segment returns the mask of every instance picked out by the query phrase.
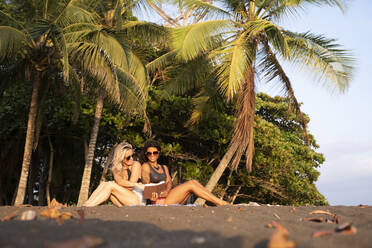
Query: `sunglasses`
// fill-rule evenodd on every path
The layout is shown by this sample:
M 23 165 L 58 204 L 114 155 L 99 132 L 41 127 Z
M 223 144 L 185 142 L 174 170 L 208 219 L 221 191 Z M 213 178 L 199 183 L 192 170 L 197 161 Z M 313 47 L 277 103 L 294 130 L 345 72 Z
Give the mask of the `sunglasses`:
M 132 155 L 130 156 L 125 157 L 125 160 L 130 161 L 128 160 L 133 159 L 133 156 Z
M 156 156 L 159 155 L 159 151 L 155 151 L 153 152 L 146 152 L 146 156 L 148 156 L 148 157 L 152 155 Z

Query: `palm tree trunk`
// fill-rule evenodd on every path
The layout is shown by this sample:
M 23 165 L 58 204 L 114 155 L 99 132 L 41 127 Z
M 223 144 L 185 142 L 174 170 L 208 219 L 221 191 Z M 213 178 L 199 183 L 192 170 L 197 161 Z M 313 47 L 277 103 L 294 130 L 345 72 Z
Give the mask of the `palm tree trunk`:
M 242 185 L 240 185 L 234 194 L 230 202 L 232 205 L 234 203 L 242 187 Z
M 79 195 L 78 204 L 76 205 L 81 206 L 88 198 L 90 180 L 92 168 L 92 164 L 93 160 L 95 147 L 101 118 L 103 106 L 103 102 L 105 94 L 103 90 L 101 89 L 99 93 L 99 94 L 96 106 L 95 117 L 94 125 L 93 126 L 88 149 L 88 153 L 86 159 L 84 171 L 82 179 L 81 187 Z
M 217 184 L 223 173 L 228 166 L 228 165 L 236 151 L 238 144 L 233 144 L 235 145 L 230 146 L 229 150 L 226 153 L 213 173 L 206 186 L 205 187 L 207 190 L 212 191 Z M 205 201 L 204 199 L 200 198 L 198 198 L 195 202 L 195 204 L 202 205 L 204 205 Z
M 238 105 L 237 118 L 235 122 L 234 133 L 228 150 L 213 173 L 206 186 L 205 187 L 211 192 L 217 184 L 223 173 L 232 160 L 232 168 L 236 169 L 245 150 L 247 162 L 246 163 L 248 170 L 251 170 L 254 146 L 253 141 L 253 129 L 254 119 L 255 103 L 254 80 L 254 70 L 251 66 L 247 71 L 245 79 L 238 101 Z M 195 203 L 201 205 L 205 204 L 205 200 L 198 198 Z
M 52 174 L 54 161 L 54 148 L 50 138 L 49 132 L 48 134 L 48 141 L 50 149 L 49 167 L 48 172 L 48 177 L 46 187 L 46 193 L 47 201 L 47 205 L 50 206 L 50 201 L 51 203 L 50 196 L 50 186 L 52 178 Z
M 37 113 L 38 107 L 38 96 L 41 77 L 41 72 L 35 71 L 34 81 L 29 113 L 28 120 L 25 145 L 22 165 L 21 174 L 18 186 L 17 193 L 14 205 L 16 206 L 23 204 L 25 195 L 30 164 L 34 140 L 35 130 L 35 121 Z

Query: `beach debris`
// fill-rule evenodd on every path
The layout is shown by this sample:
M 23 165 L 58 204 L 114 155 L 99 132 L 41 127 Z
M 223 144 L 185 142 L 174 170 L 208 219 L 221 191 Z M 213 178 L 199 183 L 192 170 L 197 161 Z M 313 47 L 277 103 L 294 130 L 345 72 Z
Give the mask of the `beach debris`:
M 334 234 L 334 230 L 328 230 L 324 231 L 320 231 L 314 232 L 312 236 L 315 237 L 320 237 Z
M 50 204 L 49 208 L 53 208 L 60 209 L 63 207 L 67 207 L 67 205 L 60 203 L 54 198 L 53 199 Z
M 82 237 L 70 240 L 61 242 L 56 242 L 50 243 L 45 246 L 48 248 L 92 248 L 102 244 L 104 241 L 102 238 L 94 236 L 90 236 L 86 235 L 87 236 L 82 236 Z
M 79 222 L 81 225 L 85 220 L 85 213 L 83 209 L 78 209 L 77 212 L 80 217 Z
M 294 207 L 293 207 L 288 211 L 292 213 L 297 211 L 298 210 Z
M 198 245 L 203 244 L 206 242 L 206 239 L 203 237 L 195 237 L 191 239 L 191 243 L 194 244 L 200 244 Z
M 32 205 L 30 204 L 21 204 L 19 205 L 15 206 L 17 207 L 32 207 Z
M 18 213 L 18 210 L 15 210 L 15 211 L 8 215 L 3 217 L 1 220 L 2 221 L 8 221 L 16 217 Z
M 357 231 L 357 229 L 351 224 L 353 223 L 344 223 L 344 224 L 337 226 L 335 229 L 331 230 L 318 231 L 313 233 L 313 237 L 320 237 L 328 235 L 338 234 L 345 235 L 352 235 L 356 233 Z
M 345 223 L 341 225 L 340 225 L 335 228 L 335 232 L 340 233 L 344 235 L 352 235 L 357 233 L 357 231 L 356 227 L 353 226 L 352 223 Z
M 372 206 L 360 204 L 360 205 L 357 206 L 360 208 L 371 208 Z
M 334 214 L 328 211 L 322 210 L 313 210 L 315 211 L 311 211 L 310 214 L 324 214 L 328 215 L 333 216 Z
M 36 212 L 33 210 L 29 210 L 22 212 L 22 214 L 20 216 L 20 220 L 24 221 L 28 221 L 33 220 L 36 218 Z
M 232 216 L 229 216 L 226 220 L 226 222 L 232 222 Z
M 324 219 L 320 217 L 319 218 L 313 217 L 315 218 L 304 218 L 305 221 L 318 222 L 323 222 L 324 220 Z
M 238 207 L 237 210 L 240 211 L 245 211 L 245 209 L 241 207 Z
M 261 205 L 255 202 L 250 202 L 248 203 L 244 203 L 234 204 L 234 206 L 261 206 Z
M 72 214 L 69 212 L 60 212 L 58 209 L 54 208 L 48 208 L 41 212 L 40 215 L 48 218 L 52 218 L 56 219 L 57 223 L 60 225 L 62 225 L 65 219 L 66 220 L 72 218 Z
M 279 215 L 275 213 L 273 214 L 276 218 L 281 219 Z
M 290 240 L 289 239 L 289 231 L 285 228 L 276 222 L 274 221 L 273 220 L 270 224 L 274 227 L 276 228 L 276 229 L 275 233 L 271 236 L 267 247 L 270 248 L 294 248 L 296 245 L 294 241 Z
M 328 211 L 320 210 L 314 210 L 316 211 L 311 211 L 310 214 L 324 214 L 332 216 L 333 219 L 332 220 L 328 220 L 325 222 L 332 223 L 332 222 L 338 224 L 340 223 L 340 217 L 335 214 L 332 213 Z
M 273 228 L 273 227 L 272 223 L 267 223 L 265 226 L 269 228 Z

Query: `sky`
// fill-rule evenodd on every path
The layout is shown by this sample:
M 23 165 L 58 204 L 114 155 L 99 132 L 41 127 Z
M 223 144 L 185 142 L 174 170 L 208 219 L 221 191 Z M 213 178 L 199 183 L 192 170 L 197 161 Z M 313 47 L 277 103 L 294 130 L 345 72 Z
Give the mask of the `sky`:
M 347 91 L 343 93 L 332 91 L 321 83 L 316 83 L 308 73 L 291 68 L 287 68 L 297 99 L 303 103 L 302 110 L 310 116 L 309 130 L 314 136 L 320 147 L 317 151 L 323 153 L 326 159 L 319 170 L 321 174 L 316 184 L 318 189 L 327 199 L 331 205 L 347 205 L 372 204 L 372 110 L 372 85 L 371 81 L 372 63 L 372 51 L 371 47 L 372 31 L 372 0 L 355 0 L 349 2 L 344 13 L 335 8 L 325 7 L 313 7 L 299 18 L 286 20 L 282 25 L 290 30 L 301 32 L 310 30 L 315 33 L 322 34 L 330 38 L 336 38 L 338 43 L 343 45 L 345 49 L 351 50 L 356 59 L 354 76 Z M 263 89 L 271 95 L 280 94 L 278 89 L 272 88 L 268 89 Z
M 372 205 L 372 124 L 372 103 L 372 85 L 369 72 L 372 72 L 372 50 L 370 44 L 372 44 L 372 0 L 349 0 L 345 13 L 334 7 L 311 7 L 297 18 L 289 18 L 280 24 L 291 31 L 301 32 L 310 31 L 317 34 L 322 34 L 329 38 L 337 38 L 337 43 L 342 44 L 344 48 L 350 50 L 356 59 L 354 76 L 347 91 L 342 94 L 331 90 L 322 83 L 317 83 L 309 73 L 286 66 L 285 69 L 290 78 L 296 97 L 303 104 L 301 108 L 310 118 L 309 130 L 314 136 L 320 148 L 316 151 L 324 154 L 326 160 L 319 169 L 321 174 L 316 184 L 318 189 L 326 198 L 331 205 L 357 205 L 361 204 Z M 257 91 L 263 91 L 271 95 L 281 95 L 281 90 L 277 87 L 271 87 L 258 83 Z

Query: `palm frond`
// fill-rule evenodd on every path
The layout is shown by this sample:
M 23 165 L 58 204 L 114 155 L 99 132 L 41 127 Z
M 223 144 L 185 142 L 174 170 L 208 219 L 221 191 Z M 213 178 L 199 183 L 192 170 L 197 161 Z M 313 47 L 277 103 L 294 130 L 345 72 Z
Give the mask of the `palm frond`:
M 68 50 L 70 54 L 70 57 L 74 64 L 78 65 L 84 74 L 88 75 L 92 78 L 106 91 L 109 98 L 115 103 L 120 105 L 120 97 L 118 81 L 116 75 L 116 71 L 115 66 L 109 55 L 96 44 L 92 43 L 84 42 L 86 43 L 68 43 Z M 84 58 L 83 60 L 80 58 Z
M 52 21 L 57 25 L 58 25 L 62 27 L 65 27 L 75 23 L 97 23 L 97 20 L 98 16 L 92 12 L 89 11 L 79 4 L 79 1 L 75 1 L 71 0 L 67 5 L 62 4 L 60 5 L 59 16 L 58 16 Z
M 297 100 L 295 96 L 291 81 L 280 64 L 274 53 L 270 47 L 268 42 L 269 41 L 265 40 L 263 41 L 264 47 L 262 50 L 263 54 L 263 59 L 259 66 L 261 69 L 260 71 L 267 80 L 269 82 L 276 79 L 283 83 L 283 89 L 287 96 L 290 100 L 290 104 L 293 106 L 303 128 L 305 141 L 310 146 L 310 141 L 309 136 L 307 130 L 307 123 L 303 114 L 300 108 L 300 105 Z
M 219 80 L 220 88 L 224 95 L 227 97 L 228 101 L 231 101 L 234 97 L 241 89 L 241 84 L 244 80 L 245 75 L 247 67 L 252 63 L 252 59 L 251 52 L 249 47 L 246 43 L 245 35 L 241 34 L 239 37 L 224 48 L 214 53 L 214 56 L 220 56 L 219 60 L 221 61 L 218 67 L 217 72 Z
M 120 31 L 127 31 L 129 37 L 133 37 L 140 38 L 146 41 L 151 42 L 161 42 L 166 43 L 167 39 L 169 41 L 170 29 L 163 26 L 158 25 L 154 23 L 147 22 L 141 21 L 126 21 L 121 27 Z
M 308 67 L 313 72 L 319 81 L 329 82 L 329 81 L 333 83 L 333 88 L 340 90 L 342 92 L 347 89 L 352 77 L 352 72 L 354 68 L 354 59 L 350 52 L 341 48 L 341 45 L 335 43 L 336 39 L 328 39 L 321 35 L 316 35 L 309 32 L 303 33 L 296 33 L 285 31 L 284 33 L 287 37 L 290 54 L 290 61 L 301 66 Z
M 189 91 L 201 88 L 209 78 L 213 70 L 211 65 L 206 56 L 200 56 L 186 63 L 180 63 L 173 66 L 168 70 L 170 80 L 166 82 L 162 88 L 164 90 L 169 94 L 173 94 L 180 95 L 184 94 Z
M 344 11 L 345 3 L 343 3 L 347 1 L 339 0 L 283 0 L 268 0 L 262 1 L 258 4 L 258 13 L 260 13 L 260 17 L 264 19 L 277 20 L 281 19 L 284 17 L 293 16 L 297 16 L 300 12 L 304 12 L 308 6 L 314 5 L 317 6 L 329 6 L 334 7 L 334 6 L 338 7 L 342 11 Z
M 139 83 L 135 77 L 126 71 L 119 68 L 115 71 L 117 72 L 119 83 L 119 87 L 122 101 L 119 106 L 121 110 L 125 111 L 127 113 L 134 113 L 141 116 L 145 116 L 147 97 L 147 88 L 145 88 Z
M 175 61 L 176 61 L 176 57 L 178 53 L 178 51 L 176 50 L 174 50 L 162 55 L 154 60 L 147 64 L 146 67 L 149 72 L 153 72 L 158 69 L 161 68 L 163 68 L 171 64 Z
M 208 21 L 174 29 L 172 33 L 172 41 L 171 43 L 172 49 L 179 51 L 178 56 L 186 61 L 190 60 L 207 51 L 208 50 L 215 48 L 218 43 L 219 45 L 218 38 L 216 41 L 216 37 L 218 37 L 220 32 L 232 29 L 233 27 L 231 22 L 227 20 L 214 20 L 212 21 Z
M 183 3 L 183 4 L 186 8 L 193 9 L 194 9 L 194 11 L 200 12 L 211 17 L 216 17 L 225 18 L 231 14 L 225 10 L 214 5 L 206 1 L 200 0 L 184 0 Z
M 21 49 L 26 47 L 27 41 L 26 35 L 24 33 L 17 29 L 12 27 L 6 26 L 0 26 L 0 62 L 3 62 L 4 60 L 13 59 L 17 57 L 17 55 Z

